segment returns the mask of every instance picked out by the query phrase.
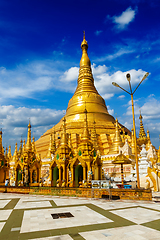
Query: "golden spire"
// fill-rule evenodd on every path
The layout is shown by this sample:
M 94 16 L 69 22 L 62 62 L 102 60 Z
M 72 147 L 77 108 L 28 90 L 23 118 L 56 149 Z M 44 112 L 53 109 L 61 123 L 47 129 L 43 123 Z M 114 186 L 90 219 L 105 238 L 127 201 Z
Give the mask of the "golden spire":
M 27 138 L 26 149 L 26 150 L 31 151 L 32 150 L 31 137 L 31 125 L 29 120 L 28 131 Z
M 36 153 L 34 152 L 36 152 L 35 143 L 35 139 L 33 135 L 32 142 L 32 152 Z
M 61 141 L 60 146 L 61 146 L 64 145 L 62 146 L 67 145 L 67 141 L 66 132 L 66 120 L 64 116 L 63 120 L 62 131 Z
M 16 141 L 15 148 L 13 156 L 13 161 L 15 161 L 17 157 L 18 152 L 17 149 L 17 143 Z
M 8 157 L 8 148 L 6 146 L 5 155 L 6 160 Z
M 133 128 L 131 129 L 132 133 L 131 144 L 132 154 L 135 154 L 135 145 L 134 136 L 134 132 Z
M 11 146 L 9 146 L 8 155 L 9 160 L 13 159 L 12 158 L 11 150 Z
M 87 53 L 88 45 L 88 44 L 85 38 L 85 32 L 84 30 L 83 40 L 81 44 L 82 53 L 82 57 L 80 63 L 80 67 L 85 66 L 89 66 L 90 68 L 91 65 L 90 60 Z
M 144 130 L 143 122 L 142 121 L 143 118 L 140 111 L 140 116 L 139 117 L 140 121 L 140 125 L 139 138 L 141 139 L 146 138 L 146 134 Z
M 94 112 L 96 118 L 100 119 L 106 122 L 106 121 L 110 121 L 111 123 L 115 122 L 115 119 L 110 115 L 109 114 L 104 100 L 99 94 L 96 89 L 94 85 L 94 81 L 92 73 L 90 60 L 87 53 L 88 45 L 88 44 L 85 38 L 85 34 L 84 33 L 83 40 L 81 45 L 82 51 L 82 56 L 80 61 L 80 65 L 77 88 L 73 96 L 69 102 L 68 107 L 66 111 L 66 118 L 67 122 L 76 122 L 83 121 L 83 116 L 85 104 L 86 103 L 88 114 L 88 119 L 92 119 Z
M 56 150 L 55 147 L 55 131 L 54 134 L 54 141 L 52 138 L 52 132 L 50 135 L 50 144 L 49 145 L 47 157 L 50 158 L 51 158 L 51 154 L 54 154 Z
M 23 142 L 23 147 L 22 151 L 24 154 L 26 146 L 25 143 L 25 139 Z
M 148 139 L 147 144 L 146 148 L 147 146 L 147 151 L 150 147 L 151 143 L 150 137 L 149 130 L 147 130 L 147 141 Z
M 21 138 L 19 150 L 19 154 L 21 157 L 22 151 L 22 144 L 23 142 Z
M 111 150 L 112 153 L 119 153 L 119 147 L 122 147 L 123 144 L 122 141 L 118 127 L 118 121 L 116 117 L 115 135 L 113 139 L 113 142 Z
M 87 115 L 87 111 L 85 108 L 84 112 L 85 116 L 84 117 L 84 128 L 82 136 L 82 138 L 80 139 L 85 140 L 89 140 L 89 133 L 88 128 Z

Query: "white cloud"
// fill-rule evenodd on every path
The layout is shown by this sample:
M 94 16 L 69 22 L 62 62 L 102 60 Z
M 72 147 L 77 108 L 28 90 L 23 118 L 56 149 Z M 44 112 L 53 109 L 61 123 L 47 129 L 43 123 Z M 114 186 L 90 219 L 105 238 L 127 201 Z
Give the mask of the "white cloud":
M 0 86 L 1 98 L 5 99 L 8 98 L 27 97 L 31 97 L 35 93 L 42 91 L 44 91 L 57 86 L 56 83 L 56 78 L 60 75 L 60 71 L 56 70 L 55 68 L 55 64 L 53 61 L 47 60 L 46 61 L 40 62 L 40 61 L 29 63 L 30 64 L 19 65 L 14 69 L 7 69 L 3 67 L 0 68 L 0 79 L 1 83 Z
M 99 70 L 99 74 L 94 75 L 95 83 L 95 85 L 100 94 L 106 99 L 108 99 L 114 96 L 114 94 L 118 92 L 122 92 L 122 90 L 113 86 L 112 83 L 112 82 L 116 82 L 117 83 L 124 88 L 127 89 L 129 88 L 127 79 L 126 78 L 126 74 L 129 72 L 131 75 L 131 81 L 133 88 L 136 84 L 137 82 L 138 84 L 146 72 L 140 69 L 138 70 L 132 69 L 126 72 L 118 71 L 112 74 L 108 73 L 106 67 L 106 72 L 104 72 L 104 68 L 103 66 L 101 73 Z M 96 69 L 96 67 L 94 64 L 94 69 Z M 100 69 L 99 65 L 97 68 Z
M 127 47 L 128 48 L 121 48 L 116 52 L 112 54 L 109 54 L 105 56 L 100 57 L 96 59 L 96 62 L 102 62 L 107 60 L 111 61 L 125 54 L 129 54 L 135 52 L 135 50 L 133 49 L 131 49 Z
M 130 7 L 123 12 L 122 13 L 122 14 L 118 16 L 114 16 L 112 17 L 112 21 L 115 23 L 117 28 L 121 30 L 125 29 L 128 24 L 134 20 L 136 12 L 136 10 L 134 10 Z
M 108 94 L 110 93 L 102 95 L 102 97 L 106 100 L 111 98 L 115 95 L 112 93 Z
M 114 109 L 110 109 L 110 106 L 107 106 L 107 107 L 109 114 L 113 116 L 114 114 Z
M 79 68 L 77 67 L 71 67 L 70 69 L 64 72 L 64 73 L 60 78 L 61 81 L 65 82 L 65 81 L 69 82 L 74 81 L 78 79 Z
M 124 99 L 125 97 L 125 95 L 121 95 L 117 97 L 120 99 Z

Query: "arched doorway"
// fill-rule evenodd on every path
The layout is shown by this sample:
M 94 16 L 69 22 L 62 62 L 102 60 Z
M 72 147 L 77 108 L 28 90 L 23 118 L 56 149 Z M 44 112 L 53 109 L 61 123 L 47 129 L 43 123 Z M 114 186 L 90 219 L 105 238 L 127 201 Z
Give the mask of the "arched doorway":
M 79 187 L 79 182 L 83 180 L 83 167 L 81 165 L 77 165 L 75 169 L 75 187 Z
M 56 187 L 57 180 L 59 179 L 59 170 L 57 166 L 54 167 L 53 165 L 52 170 L 52 186 L 55 187 Z

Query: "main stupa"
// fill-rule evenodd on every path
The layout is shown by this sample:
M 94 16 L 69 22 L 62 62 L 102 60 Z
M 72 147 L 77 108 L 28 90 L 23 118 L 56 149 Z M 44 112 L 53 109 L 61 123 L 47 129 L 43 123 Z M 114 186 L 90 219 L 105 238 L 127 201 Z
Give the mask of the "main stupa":
M 87 52 L 88 44 L 85 38 L 85 32 L 81 43 L 82 55 L 80 62 L 80 66 L 79 73 L 76 90 L 73 96 L 69 101 L 65 116 L 66 122 L 66 131 L 68 135 L 68 140 L 74 151 L 78 148 L 78 145 L 84 128 L 85 108 L 87 111 L 88 128 L 90 133 L 90 138 L 96 138 L 95 141 L 97 141 L 97 145 L 102 155 L 103 154 L 107 154 L 111 150 L 112 140 L 115 134 L 115 121 L 114 117 L 109 114 L 104 100 L 100 95 L 96 89 L 94 83 L 94 79 L 92 74 L 91 63 Z M 51 128 L 40 137 L 36 142 L 36 148 L 38 153 L 41 154 L 41 158 L 46 158 L 49 150 L 50 141 L 50 137 L 51 133 L 54 134 L 57 149 L 60 143 L 60 139 L 62 132 L 62 127 L 63 123 L 62 118 L 59 123 Z M 126 128 L 118 123 L 121 133 L 126 135 L 129 134 L 130 136 L 130 131 Z

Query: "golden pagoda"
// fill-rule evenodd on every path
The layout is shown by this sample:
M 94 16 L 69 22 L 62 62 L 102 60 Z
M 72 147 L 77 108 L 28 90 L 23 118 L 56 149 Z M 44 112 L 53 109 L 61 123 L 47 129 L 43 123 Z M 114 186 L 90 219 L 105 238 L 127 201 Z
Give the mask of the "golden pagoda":
M 29 121 L 27 137 L 27 141 L 25 145 L 25 139 L 24 142 L 21 138 L 19 150 L 18 151 L 17 142 L 15 145 L 15 150 L 12 158 L 11 154 L 11 150 L 9 147 L 8 159 L 10 159 L 9 163 L 10 167 L 9 171 L 10 179 L 10 185 L 13 186 L 38 186 L 40 181 L 41 173 L 41 161 L 39 155 L 36 151 L 34 139 L 34 137 L 33 136 L 33 141 L 31 141 L 31 125 Z M 23 147 L 22 148 L 22 144 L 23 142 Z
M 139 117 L 140 121 L 140 125 L 139 138 L 137 139 L 137 143 L 141 146 L 143 144 L 147 144 L 148 140 L 148 139 L 145 132 L 142 119 L 144 118 L 142 116 L 140 111 L 140 116 Z

